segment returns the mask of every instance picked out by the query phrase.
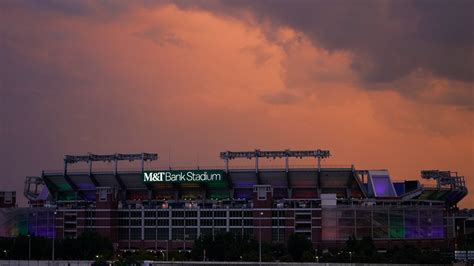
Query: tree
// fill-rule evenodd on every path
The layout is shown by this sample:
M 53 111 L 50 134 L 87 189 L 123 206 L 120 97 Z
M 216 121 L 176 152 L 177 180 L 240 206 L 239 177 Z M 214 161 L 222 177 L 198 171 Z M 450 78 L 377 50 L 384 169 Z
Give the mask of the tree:
M 379 256 L 377 256 L 375 245 L 371 237 L 364 237 L 359 241 L 355 236 L 351 236 L 346 242 L 346 246 L 345 250 L 341 254 L 342 260 L 349 262 L 376 262 L 379 260 Z
M 204 249 L 206 252 L 206 259 L 213 261 L 254 261 L 258 260 L 258 244 L 254 239 L 247 236 L 237 236 L 231 233 L 221 233 L 215 235 L 214 238 L 210 235 L 203 236 L 195 240 L 194 247 L 191 253 L 192 260 L 203 261 Z M 268 245 L 264 244 L 262 247 L 262 260 L 272 260 L 272 248 Z
M 308 238 L 303 235 L 299 234 L 293 234 L 289 236 L 288 243 L 288 251 L 289 253 L 295 261 L 302 261 L 302 258 L 305 251 L 313 252 L 313 248 L 312 243 Z

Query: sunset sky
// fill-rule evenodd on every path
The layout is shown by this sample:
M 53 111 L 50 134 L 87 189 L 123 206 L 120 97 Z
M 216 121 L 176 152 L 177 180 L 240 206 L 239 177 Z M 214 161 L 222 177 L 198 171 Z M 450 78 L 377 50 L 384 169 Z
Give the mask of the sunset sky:
M 64 154 L 156 152 L 161 156 L 156 165 L 223 165 L 217 155 L 223 150 L 284 149 L 329 149 L 333 155 L 325 164 L 354 164 L 357 169 L 388 169 L 395 180 L 418 179 L 422 169 L 453 170 L 466 177 L 470 195 L 460 203 L 461 207 L 474 207 L 474 1 L 169 1 L 32 1 L 1 0 L 0 8 L 0 190 L 16 190 L 21 204 L 25 204 L 22 194 L 25 176 L 40 175 L 42 170 L 61 169 Z

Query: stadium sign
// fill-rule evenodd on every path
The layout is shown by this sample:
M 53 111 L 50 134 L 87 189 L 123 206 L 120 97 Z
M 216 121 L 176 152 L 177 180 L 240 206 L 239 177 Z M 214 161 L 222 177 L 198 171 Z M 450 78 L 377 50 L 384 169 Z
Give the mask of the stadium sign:
M 222 181 L 224 177 L 224 172 L 221 170 L 164 170 L 162 171 L 144 171 L 142 175 L 142 179 L 144 183 L 165 182 L 205 182 Z

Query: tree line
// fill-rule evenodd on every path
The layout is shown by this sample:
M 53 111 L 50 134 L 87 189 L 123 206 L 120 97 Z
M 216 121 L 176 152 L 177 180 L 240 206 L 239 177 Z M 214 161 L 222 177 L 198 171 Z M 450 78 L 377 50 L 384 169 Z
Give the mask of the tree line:
M 205 235 L 195 240 L 192 252 L 185 252 L 171 251 L 167 254 L 163 252 L 155 252 L 144 250 L 133 252 L 115 252 L 112 241 L 95 232 L 86 232 L 76 238 L 55 239 L 55 258 L 67 260 L 94 260 L 98 261 L 114 260 L 120 263 L 129 264 L 146 260 L 171 260 L 180 261 L 185 260 L 204 261 L 259 261 L 259 242 L 251 236 L 237 236 L 231 233 L 221 233 L 214 236 Z M 448 263 L 452 262 L 452 250 L 435 251 L 431 250 L 422 250 L 414 246 L 395 247 L 381 252 L 377 250 L 372 239 L 368 237 L 360 239 L 350 237 L 343 248 L 318 250 L 312 244 L 305 236 L 297 234 L 291 234 L 286 243 L 262 243 L 262 261 L 301 262 L 342 262 L 365 263 Z M 31 260 L 50 260 L 52 256 L 52 240 L 40 237 L 19 236 L 14 238 L 0 238 L 0 259 L 17 259 L 28 260 L 29 241 L 31 241 Z M 473 248 L 474 237 L 469 234 L 463 242 L 466 248 Z

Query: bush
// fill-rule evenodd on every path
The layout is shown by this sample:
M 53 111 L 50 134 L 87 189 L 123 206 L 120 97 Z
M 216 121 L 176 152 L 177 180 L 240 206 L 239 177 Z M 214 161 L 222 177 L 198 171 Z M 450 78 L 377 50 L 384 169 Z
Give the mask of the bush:
M 307 251 L 312 253 L 313 249 L 312 242 L 307 238 L 303 235 L 299 234 L 293 234 L 289 236 L 288 245 L 288 252 L 292 257 L 295 261 L 302 261 L 303 254 Z
M 313 262 L 315 261 L 314 254 L 313 252 L 307 250 L 305 251 L 304 252 L 302 256 L 301 259 L 302 262 Z
M 293 262 L 293 258 L 288 254 L 284 254 L 286 255 L 281 256 L 279 259 L 280 262 Z

